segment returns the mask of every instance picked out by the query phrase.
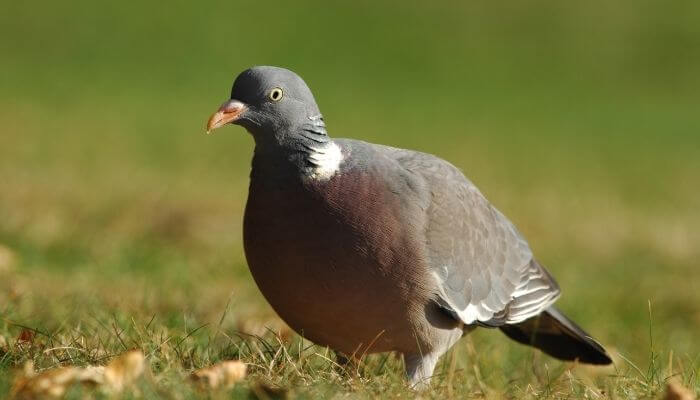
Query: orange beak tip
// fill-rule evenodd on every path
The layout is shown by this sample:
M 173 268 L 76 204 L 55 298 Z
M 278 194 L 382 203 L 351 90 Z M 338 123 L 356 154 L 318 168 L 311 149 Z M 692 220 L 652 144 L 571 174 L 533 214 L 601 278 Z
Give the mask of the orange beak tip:
M 207 134 L 216 129 L 222 126 L 237 120 L 246 109 L 245 104 L 235 100 L 230 100 L 221 105 L 221 107 L 213 114 L 212 114 L 207 122 L 206 128 Z

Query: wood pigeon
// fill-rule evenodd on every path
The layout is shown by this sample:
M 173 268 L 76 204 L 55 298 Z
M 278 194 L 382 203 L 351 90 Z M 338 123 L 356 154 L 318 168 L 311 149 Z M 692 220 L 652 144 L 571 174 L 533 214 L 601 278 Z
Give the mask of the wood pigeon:
M 454 165 L 433 155 L 349 139 L 331 139 L 310 88 L 297 74 L 286 69 L 259 65 L 242 72 L 235 80 L 229 99 L 208 119 L 207 132 L 229 123 L 242 126 L 254 137 L 255 144 L 244 223 L 244 249 L 252 275 L 265 298 L 288 325 L 305 337 L 346 357 L 357 357 L 369 353 L 393 351 L 403 354 L 408 379 L 412 385 L 426 385 L 440 356 L 447 352 L 464 334 L 477 327 L 498 328 L 510 338 L 535 347 L 556 358 L 594 364 L 611 364 L 611 360 L 603 347 L 553 306 L 561 293 L 556 281 L 535 258 L 525 238 Z

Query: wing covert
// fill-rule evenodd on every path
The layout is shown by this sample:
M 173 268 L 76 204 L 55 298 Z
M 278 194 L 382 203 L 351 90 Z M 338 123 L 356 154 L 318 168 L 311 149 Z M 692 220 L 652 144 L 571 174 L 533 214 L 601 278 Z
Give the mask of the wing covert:
M 495 326 L 520 322 L 538 314 L 558 298 L 560 291 L 555 281 L 535 259 L 527 242 L 511 222 L 488 202 L 475 185 L 450 163 L 428 154 L 392 148 L 393 157 L 406 169 L 423 177 L 430 191 L 431 202 L 427 210 L 427 224 L 425 230 L 426 248 L 441 305 L 449 309 L 466 324 L 478 323 Z

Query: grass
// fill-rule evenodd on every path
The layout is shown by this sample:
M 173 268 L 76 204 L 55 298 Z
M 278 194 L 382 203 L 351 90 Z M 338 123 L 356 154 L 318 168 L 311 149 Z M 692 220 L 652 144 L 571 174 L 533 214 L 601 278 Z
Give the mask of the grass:
M 438 367 L 435 382 L 425 398 L 657 398 L 670 375 L 699 392 L 700 352 L 696 335 L 700 328 L 700 142 L 699 7 L 697 2 L 592 2 L 564 5 L 549 0 L 531 4 L 370 2 L 331 6 L 311 1 L 260 4 L 210 1 L 203 5 L 146 3 L 139 5 L 77 1 L 66 3 L 9 3 L 0 17 L 0 214 L 0 335 L 9 343 L 0 350 L 0 397 L 6 397 L 16 371 L 30 358 L 41 369 L 72 364 L 102 364 L 128 348 L 142 348 L 151 367 L 138 388 L 145 398 L 248 397 L 266 385 L 283 387 L 293 397 L 404 397 L 412 394 L 403 385 L 401 360 L 391 355 L 370 356 L 359 370 L 337 371 L 326 348 L 311 347 L 296 336 L 278 338 L 263 328 L 280 324 L 252 282 L 242 251 L 241 226 L 252 141 L 241 129 L 227 128 L 208 138 L 202 134 L 205 119 L 226 96 L 234 74 L 253 64 L 283 65 L 298 71 L 313 88 L 332 134 L 432 152 L 458 165 L 521 230 L 564 289 L 559 306 L 610 348 L 616 359 L 615 369 L 597 370 L 560 363 L 509 341 L 497 331 L 479 331 L 461 342 Z M 190 371 L 221 360 L 240 357 L 251 365 L 249 378 L 231 392 L 201 393 L 185 379 Z M 17 345 L 18 338 L 27 327 L 36 331 L 33 342 Z

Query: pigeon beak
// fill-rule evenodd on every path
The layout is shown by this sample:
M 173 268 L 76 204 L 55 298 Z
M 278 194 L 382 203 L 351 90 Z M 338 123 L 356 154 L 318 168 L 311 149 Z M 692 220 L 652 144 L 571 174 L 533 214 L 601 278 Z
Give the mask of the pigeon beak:
M 246 111 L 247 107 L 244 103 L 232 99 L 222 104 L 218 110 L 210 117 L 207 123 L 207 135 L 213 130 L 218 128 L 228 123 L 234 122 Z

